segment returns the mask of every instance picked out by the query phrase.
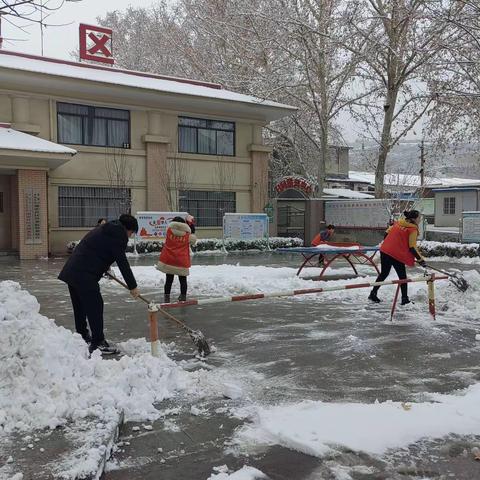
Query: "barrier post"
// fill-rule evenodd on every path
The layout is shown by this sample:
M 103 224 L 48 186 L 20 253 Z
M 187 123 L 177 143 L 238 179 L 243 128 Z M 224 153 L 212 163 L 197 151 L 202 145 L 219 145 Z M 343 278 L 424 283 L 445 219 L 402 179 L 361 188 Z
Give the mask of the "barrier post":
M 434 321 L 436 319 L 435 298 L 434 281 L 435 283 L 435 273 L 431 274 L 429 280 L 427 280 L 428 292 L 428 297 L 429 311 L 432 316 Z
M 150 328 L 151 355 L 155 357 L 159 357 L 159 347 L 158 324 L 157 317 L 159 312 L 149 310 L 148 313 Z

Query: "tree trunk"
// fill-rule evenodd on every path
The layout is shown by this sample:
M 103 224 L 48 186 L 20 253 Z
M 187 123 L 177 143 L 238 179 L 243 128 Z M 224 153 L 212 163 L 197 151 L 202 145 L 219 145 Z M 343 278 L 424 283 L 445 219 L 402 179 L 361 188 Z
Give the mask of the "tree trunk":
M 391 143 L 391 132 L 398 90 L 389 87 L 384 108 L 385 113 L 377 163 L 375 174 L 375 198 L 383 198 L 385 193 L 384 190 L 385 165 L 388 154 L 392 146 Z
M 323 193 L 325 177 L 326 173 L 326 165 L 328 157 L 328 132 L 325 128 L 321 128 L 320 149 L 320 156 L 318 164 L 317 177 L 317 197 L 321 197 Z

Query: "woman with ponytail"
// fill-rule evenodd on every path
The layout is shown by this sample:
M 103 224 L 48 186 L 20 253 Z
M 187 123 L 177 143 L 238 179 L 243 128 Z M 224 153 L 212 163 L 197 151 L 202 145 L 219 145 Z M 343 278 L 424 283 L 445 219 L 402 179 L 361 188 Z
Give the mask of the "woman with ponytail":
M 417 249 L 417 240 L 419 232 L 418 227 L 421 217 L 420 212 L 416 210 L 404 211 L 403 217 L 388 228 L 386 236 L 380 248 L 381 266 L 381 271 L 376 280 L 376 282 L 384 281 L 388 276 L 393 266 L 399 278 L 400 279 L 407 279 L 406 266 L 414 266 L 416 262 L 424 268 L 426 265 L 425 261 Z M 401 292 L 402 296 L 401 303 L 403 305 L 410 303 L 408 296 L 408 289 L 407 282 L 401 285 Z M 380 287 L 376 286 L 372 290 L 368 298 L 373 302 L 378 303 L 382 300 L 378 299 L 377 293 Z

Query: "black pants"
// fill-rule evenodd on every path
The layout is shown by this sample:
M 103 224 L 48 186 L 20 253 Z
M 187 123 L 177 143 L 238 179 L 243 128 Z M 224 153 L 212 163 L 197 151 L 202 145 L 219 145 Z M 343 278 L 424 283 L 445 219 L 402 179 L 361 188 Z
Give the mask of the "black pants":
M 174 276 L 173 274 L 166 274 L 166 279 L 164 287 L 164 294 L 166 295 L 170 295 L 172 284 L 173 284 Z M 181 291 L 181 295 L 185 295 L 186 297 L 187 291 L 187 277 L 185 276 L 178 276 L 180 284 Z
M 401 262 L 395 259 L 389 255 L 382 252 L 380 252 L 381 264 L 381 273 L 377 276 L 376 282 L 384 281 L 388 276 L 393 266 L 397 274 L 399 279 L 403 279 L 407 278 L 406 270 L 406 266 Z M 401 294 L 404 299 L 408 298 L 408 287 L 407 283 L 403 283 L 405 284 L 401 284 Z M 372 294 L 377 294 L 380 287 L 378 285 L 372 289 Z
M 104 340 L 103 324 L 104 326 L 103 315 L 104 305 L 99 286 L 89 288 L 85 289 L 81 289 L 68 285 L 69 291 L 71 298 L 74 315 L 76 331 L 83 336 L 88 335 L 87 320 L 90 327 L 92 339 L 92 345 L 96 346 Z

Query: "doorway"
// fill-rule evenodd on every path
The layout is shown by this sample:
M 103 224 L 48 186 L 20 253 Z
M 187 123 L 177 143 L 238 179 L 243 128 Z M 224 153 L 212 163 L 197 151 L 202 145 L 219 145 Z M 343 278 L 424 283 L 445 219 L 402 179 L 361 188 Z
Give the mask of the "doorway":
M 11 197 L 11 176 L 7 175 L 0 175 L 0 251 L 4 251 L 11 250 L 11 207 L 10 203 Z

